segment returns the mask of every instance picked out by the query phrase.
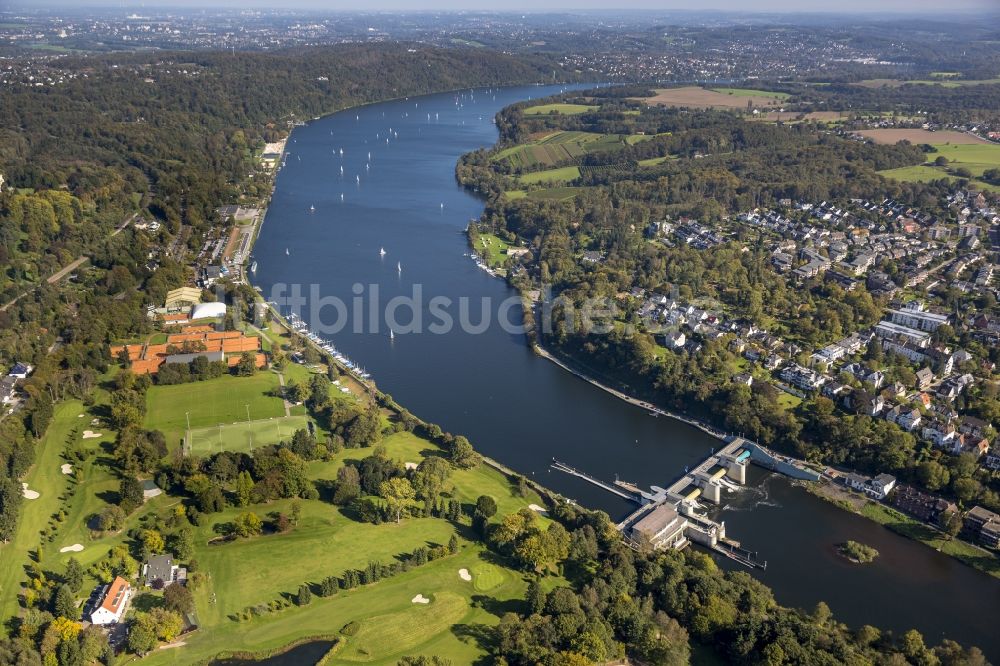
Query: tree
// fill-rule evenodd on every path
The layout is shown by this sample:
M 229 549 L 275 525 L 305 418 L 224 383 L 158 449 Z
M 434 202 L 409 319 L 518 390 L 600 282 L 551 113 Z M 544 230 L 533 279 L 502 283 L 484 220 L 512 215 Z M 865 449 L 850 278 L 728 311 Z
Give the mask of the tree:
M 148 614 L 138 613 L 130 624 L 128 633 L 127 644 L 129 650 L 137 654 L 142 655 L 149 653 L 156 647 L 157 641 L 157 633 L 155 627 L 148 618 Z
M 444 489 L 452 469 L 448 462 L 438 456 L 429 456 L 420 463 L 414 475 L 413 484 L 418 496 L 423 499 L 429 501 L 435 500 Z
M 120 506 L 114 505 L 107 505 L 99 514 L 97 520 L 97 525 L 100 530 L 110 532 L 118 531 L 123 527 L 126 519 L 126 514 Z
M 165 548 L 165 543 L 161 534 L 155 530 L 145 529 L 140 532 L 139 539 L 142 545 L 144 554 L 148 556 L 162 553 Z
M 143 486 L 135 477 L 127 476 L 121 479 L 119 490 L 119 499 L 118 504 L 126 514 L 130 513 L 143 503 Z
M 486 519 L 492 518 L 497 512 L 497 505 L 495 500 L 490 496 L 486 495 L 482 495 L 477 498 L 476 504 L 475 515 Z
M 72 592 L 79 592 L 83 585 L 84 575 L 84 569 L 75 557 L 71 557 L 68 561 L 64 575 L 64 580 L 66 584 Z
M 238 536 L 246 538 L 253 536 L 258 535 L 262 532 L 263 524 L 260 518 L 254 512 L 245 512 L 238 515 L 234 521 L 234 531 Z
M 77 611 L 76 602 L 73 593 L 68 584 L 62 584 L 57 588 L 53 598 L 53 614 L 59 617 L 63 617 L 71 619 L 76 619 L 79 614 Z
M 188 560 L 193 553 L 194 547 L 193 531 L 188 527 L 184 527 L 175 534 L 172 540 L 172 548 L 178 559 L 184 561 Z
M 257 369 L 256 356 L 253 352 L 243 352 L 241 355 L 236 367 L 236 374 L 239 376 L 253 376 L 256 372 Z
M 459 435 L 452 442 L 449 451 L 449 457 L 452 463 L 457 467 L 464 469 L 470 469 L 476 467 L 480 461 L 480 457 L 474 450 L 466 437 Z
M 179 583 L 174 583 L 166 587 L 164 591 L 164 602 L 167 609 L 183 615 L 193 612 L 194 608 L 194 601 L 192 593 L 186 586 Z
M 239 473 L 236 479 L 235 486 L 235 490 L 238 502 L 241 507 L 245 507 L 250 504 L 254 487 L 254 483 L 253 479 L 248 471 L 244 470 Z
M 396 523 L 400 522 L 401 516 L 403 511 L 415 495 L 414 489 L 409 480 L 404 477 L 396 477 L 381 483 L 379 490 L 379 494 L 386 502 L 390 511 L 395 515 Z
M 372 405 L 372 407 L 357 415 L 346 428 L 344 437 L 346 445 L 350 448 L 359 448 L 371 446 L 378 442 L 381 436 L 381 418 L 377 406 Z
M 303 583 L 299 588 L 294 602 L 299 606 L 306 606 L 311 602 L 312 594 L 309 585 Z
M 343 465 L 337 472 L 337 479 L 332 500 L 335 504 L 342 505 L 350 504 L 353 500 L 359 496 L 361 491 L 360 482 L 360 478 L 357 467 L 353 465 Z

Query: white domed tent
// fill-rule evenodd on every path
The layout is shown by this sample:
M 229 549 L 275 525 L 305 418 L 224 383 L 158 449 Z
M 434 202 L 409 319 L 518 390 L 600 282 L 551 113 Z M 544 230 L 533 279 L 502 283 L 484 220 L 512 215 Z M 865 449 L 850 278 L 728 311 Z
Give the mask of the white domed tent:
M 225 316 L 226 312 L 226 304 L 219 302 L 209 302 L 196 305 L 191 312 L 191 319 L 194 320 L 210 318 L 217 318 Z

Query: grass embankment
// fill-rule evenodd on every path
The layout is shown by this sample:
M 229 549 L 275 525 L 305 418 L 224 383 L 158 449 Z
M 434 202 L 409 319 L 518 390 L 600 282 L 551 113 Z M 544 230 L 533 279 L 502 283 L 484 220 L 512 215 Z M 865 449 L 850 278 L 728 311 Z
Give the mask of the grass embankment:
M 860 511 L 861 515 L 877 522 L 900 534 L 925 544 L 995 577 L 1000 578 L 1000 558 L 990 552 L 961 540 L 949 536 L 899 511 L 875 502 L 868 502 Z

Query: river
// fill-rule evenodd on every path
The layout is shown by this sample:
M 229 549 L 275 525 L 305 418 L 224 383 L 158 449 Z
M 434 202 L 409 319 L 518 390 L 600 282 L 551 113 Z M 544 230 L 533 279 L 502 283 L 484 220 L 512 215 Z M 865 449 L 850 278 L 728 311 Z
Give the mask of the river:
M 422 288 L 424 304 L 417 310 L 426 328 L 433 312 L 427 301 L 434 296 L 470 299 L 470 322 L 481 323 L 482 298 L 491 321 L 482 332 L 406 333 L 407 309 L 402 309 L 392 336 L 382 319 L 377 332 L 367 322 L 371 306 L 329 339 L 374 376 L 379 387 L 419 416 L 451 432 L 468 436 L 478 450 L 583 504 L 621 518 L 631 507 L 623 500 L 571 476 L 548 470 L 553 457 L 603 478 L 666 486 L 688 466 L 702 460 L 719 441 L 694 428 L 667 418 L 655 418 L 533 355 L 524 337 L 497 323 L 501 303 L 515 295 L 503 282 L 486 274 L 470 259 L 463 229 L 484 210 L 482 202 L 456 185 L 453 168 L 462 153 L 493 144 L 498 134 L 491 119 L 498 110 L 515 101 L 552 94 L 560 88 L 525 87 L 435 95 L 376 104 L 331 115 L 294 129 L 254 254 L 259 266 L 253 281 L 270 300 L 282 285 L 317 285 L 320 297 L 338 297 L 347 305 L 376 288 L 381 304 Z M 932 644 L 944 636 L 979 646 L 995 660 L 1000 660 L 1000 636 L 994 626 L 1000 603 L 1000 581 L 791 486 L 785 479 L 754 470 L 752 485 L 733 496 L 722 514 L 728 533 L 769 562 L 766 571 L 752 572 L 772 588 L 780 603 L 806 608 L 826 600 L 839 619 L 855 627 L 866 623 L 897 631 L 918 628 Z M 882 554 L 871 566 L 851 566 L 834 553 L 834 544 L 850 538 L 875 546 Z M 337 320 L 337 309 L 329 306 L 319 313 L 327 325 Z M 516 321 L 521 312 L 515 307 L 506 316 Z M 362 318 L 364 333 L 353 330 Z

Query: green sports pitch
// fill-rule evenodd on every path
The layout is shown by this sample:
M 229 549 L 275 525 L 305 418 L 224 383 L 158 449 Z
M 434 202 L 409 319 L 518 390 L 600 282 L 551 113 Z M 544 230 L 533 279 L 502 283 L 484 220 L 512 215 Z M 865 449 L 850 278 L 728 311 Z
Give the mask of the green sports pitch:
M 288 441 L 296 430 L 308 428 L 309 417 L 302 415 L 293 415 L 286 417 L 278 417 L 249 421 L 239 421 L 192 429 L 186 434 L 184 451 L 188 455 L 206 456 L 223 451 L 251 452 L 253 448 L 274 444 L 280 441 Z

